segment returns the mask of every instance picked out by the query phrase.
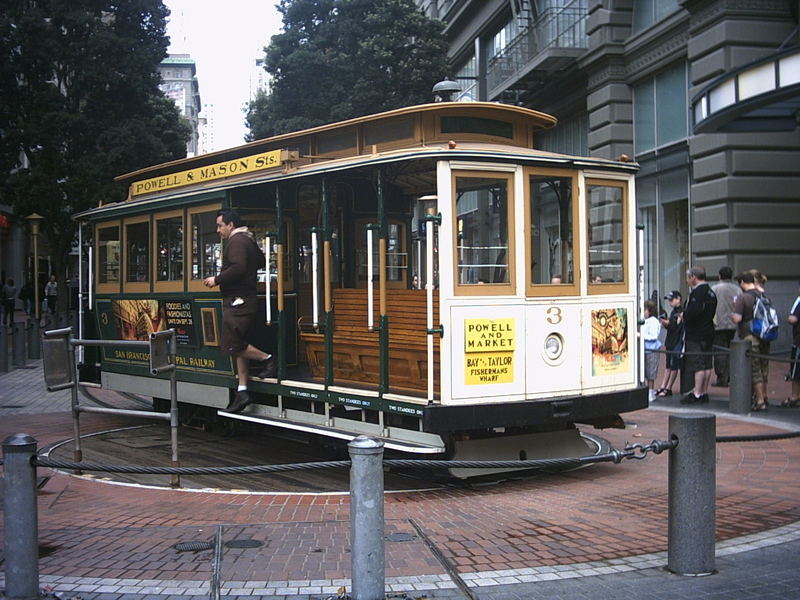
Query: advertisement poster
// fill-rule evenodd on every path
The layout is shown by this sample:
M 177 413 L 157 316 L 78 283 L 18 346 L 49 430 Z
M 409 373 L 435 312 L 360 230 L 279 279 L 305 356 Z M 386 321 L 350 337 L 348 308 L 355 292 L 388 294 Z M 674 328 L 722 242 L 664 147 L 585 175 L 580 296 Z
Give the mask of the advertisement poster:
M 465 351 L 465 385 L 472 385 L 506 383 L 512 383 L 514 379 L 514 354 L 516 339 L 516 330 L 515 319 L 509 318 L 502 319 L 465 319 L 464 323 Z
M 194 321 L 190 302 L 181 300 L 127 299 L 112 300 L 114 319 L 117 330 L 118 339 L 127 340 L 148 340 L 151 333 L 166 330 L 172 328 L 176 329 L 176 340 L 179 345 L 189 345 L 194 343 Z
M 630 358 L 627 325 L 627 308 L 611 308 L 609 309 L 592 310 L 591 316 L 592 338 L 592 375 L 597 376 L 619 374 L 627 371 Z

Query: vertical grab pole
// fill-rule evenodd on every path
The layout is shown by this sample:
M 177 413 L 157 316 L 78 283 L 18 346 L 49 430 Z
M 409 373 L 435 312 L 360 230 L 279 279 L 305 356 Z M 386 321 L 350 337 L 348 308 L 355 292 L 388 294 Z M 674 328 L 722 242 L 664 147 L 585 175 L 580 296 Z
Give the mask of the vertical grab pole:
M 269 235 L 267 235 L 264 240 L 265 268 L 266 272 L 265 293 L 266 298 L 265 321 L 267 325 L 271 325 L 272 321 L 271 302 L 271 276 L 270 267 L 271 245 L 271 239 Z
M 318 261 L 318 231 L 313 227 L 311 232 L 312 238 L 312 299 L 313 305 L 312 320 L 312 324 L 315 329 L 319 327 L 319 302 Z
M 93 311 L 93 289 L 94 273 L 93 252 L 93 248 L 91 245 L 88 249 L 88 307 L 89 311 Z
M 82 264 L 83 257 L 82 228 L 82 223 L 78 223 L 78 247 L 79 251 L 78 258 L 78 305 L 77 309 L 78 315 L 78 339 L 84 339 L 84 322 L 83 299 L 83 273 Z M 83 364 L 85 348 L 81 346 L 78 352 L 78 362 Z
M 641 325 L 644 321 L 644 309 L 643 304 L 645 296 L 644 271 L 644 225 L 638 223 L 637 228 L 637 270 L 638 268 L 637 276 L 638 290 L 637 306 L 639 317 L 639 326 L 637 327 L 638 337 L 639 356 L 638 367 L 638 383 L 644 382 L 644 341 L 640 333 Z
M 178 448 L 178 433 L 179 417 L 177 395 L 177 368 L 176 355 L 177 351 L 176 334 L 175 330 L 171 329 L 171 335 L 169 339 L 169 361 L 172 367 L 170 371 L 170 424 L 172 463 L 172 467 L 179 467 Z M 180 488 L 180 474 L 174 473 L 171 480 L 171 488 Z
M 374 287 L 373 264 L 373 231 L 372 227 L 368 225 L 366 231 L 367 273 L 367 324 L 369 332 L 374 330 Z
M 276 258 L 277 284 L 277 309 L 278 313 L 277 352 L 278 379 L 281 380 L 285 378 L 286 350 L 284 341 L 286 337 L 285 330 L 286 326 L 284 308 L 284 252 L 287 242 L 287 234 L 285 228 L 281 185 L 276 184 L 275 197 L 277 231 Z
M 427 329 L 427 398 L 430 403 L 434 398 L 434 364 L 433 315 L 433 294 L 434 286 L 433 275 L 434 271 L 433 264 L 434 238 L 434 221 L 429 218 L 426 221 L 426 278 L 425 287 L 426 291 Z M 433 216 L 433 209 L 429 209 L 428 217 Z

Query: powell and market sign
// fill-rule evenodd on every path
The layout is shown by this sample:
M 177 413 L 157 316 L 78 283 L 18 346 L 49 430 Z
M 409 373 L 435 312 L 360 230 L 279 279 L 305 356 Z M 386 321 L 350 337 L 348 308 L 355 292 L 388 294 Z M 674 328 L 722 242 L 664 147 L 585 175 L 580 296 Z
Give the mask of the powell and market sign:
M 291 152 L 287 150 L 274 150 L 195 168 L 135 182 L 130 185 L 130 193 L 131 197 L 210 181 L 236 175 L 271 169 L 278 167 L 285 161 L 297 159 L 297 152 Z

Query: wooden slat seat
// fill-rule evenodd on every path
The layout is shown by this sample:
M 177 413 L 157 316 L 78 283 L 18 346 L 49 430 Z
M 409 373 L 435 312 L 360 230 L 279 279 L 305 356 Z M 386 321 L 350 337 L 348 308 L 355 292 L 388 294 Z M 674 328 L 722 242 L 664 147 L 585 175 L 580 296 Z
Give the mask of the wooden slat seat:
M 335 384 L 377 385 L 379 381 L 380 355 L 379 332 L 367 330 L 367 294 L 365 289 L 334 289 L 333 294 L 333 312 L 334 322 L 333 345 L 333 372 Z M 387 291 L 387 314 L 389 321 L 389 387 L 393 390 L 418 393 L 427 391 L 427 371 L 426 294 L 424 290 L 393 289 Z M 305 345 L 308 362 L 314 378 L 324 379 L 324 333 L 301 332 L 300 336 Z M 437 378 L 438 370 L 439 337 L 434 336 L 434 361 Z M 374 321 L 376 326 L 380 325 L 379 302 L 376 294 L 374 305 Z M 438 299 L 434 295 L 434 324 L 438 327 Z

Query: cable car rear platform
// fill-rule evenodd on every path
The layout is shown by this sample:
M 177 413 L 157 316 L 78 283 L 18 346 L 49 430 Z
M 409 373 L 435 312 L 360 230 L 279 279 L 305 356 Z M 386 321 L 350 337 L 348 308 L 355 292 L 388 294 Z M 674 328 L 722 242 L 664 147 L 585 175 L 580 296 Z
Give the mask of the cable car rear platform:
M 390 597 L 469 598 L 483 599 L 574 597 L 628 598 L 647 595 L 681 598 L 793 597 L 800 583 L 800 448 L 794 438 L 745 444 L 717 444 L 717 574 L 700 578 L 683 578 L 666 572 L 668 452 L 618 464 L 604 463 L 576 471 L 507 478 L 497 482 L 405 488 L 388 484 L 385 497 L 387 590 Z M 349 500 L 341 485 L 315 492 L 297 491 L 294 481 L 280 481 L 281 490 L 249 491 L 246 483 L 172 490 L 168 480 L 131 485 L 40 469 L 39 510 L 40 580 L 63 599 L 126 600 L 209 597 L 216 580 L 221 597 L 322 599 L 335 596 L 340 585 L 350 591 Z M 31 370 L 0 375 L 4 431 L 33 434 L 41 448 L 51 448 L 71 438 L 68 390 L 45 396 L 31 382 Z M 121 432 L 149 423 L 132 417 L 86 414 L 82 418 L 86 450 L 92 439 L 105 437 L 103 453 L 115 445 L 121 455 L 105 455 L 103 462 L 155 464 L 156 456 L 170 460 L 158 437 L 131 442 Z M 235 431 L 214 433 L 213 451 L 202 447 L 206 432 L 183 427 L 182 461 L 205 460 L 208 453 L 241 454 L 252 462 L 260 451 L 282 460 L 290 442 L 279 439 L 241 443 Z M 740 417 L 729 415 L 725 398 L 712 388 L 712 402 L 702 410 L 717 412 L 717 435 L 772 433 L 800 428 L 800 410 L 777 410 Z M 687 410 L 674 397 L 627 416 L 628 429 L 603 432 L 613 446 L 665 437 L 670 412 Z M 105 390 L 91 390 L 109 404 L 124 407 L 129 400 Z M 205 548 L 220 535 L 220 551 Z

